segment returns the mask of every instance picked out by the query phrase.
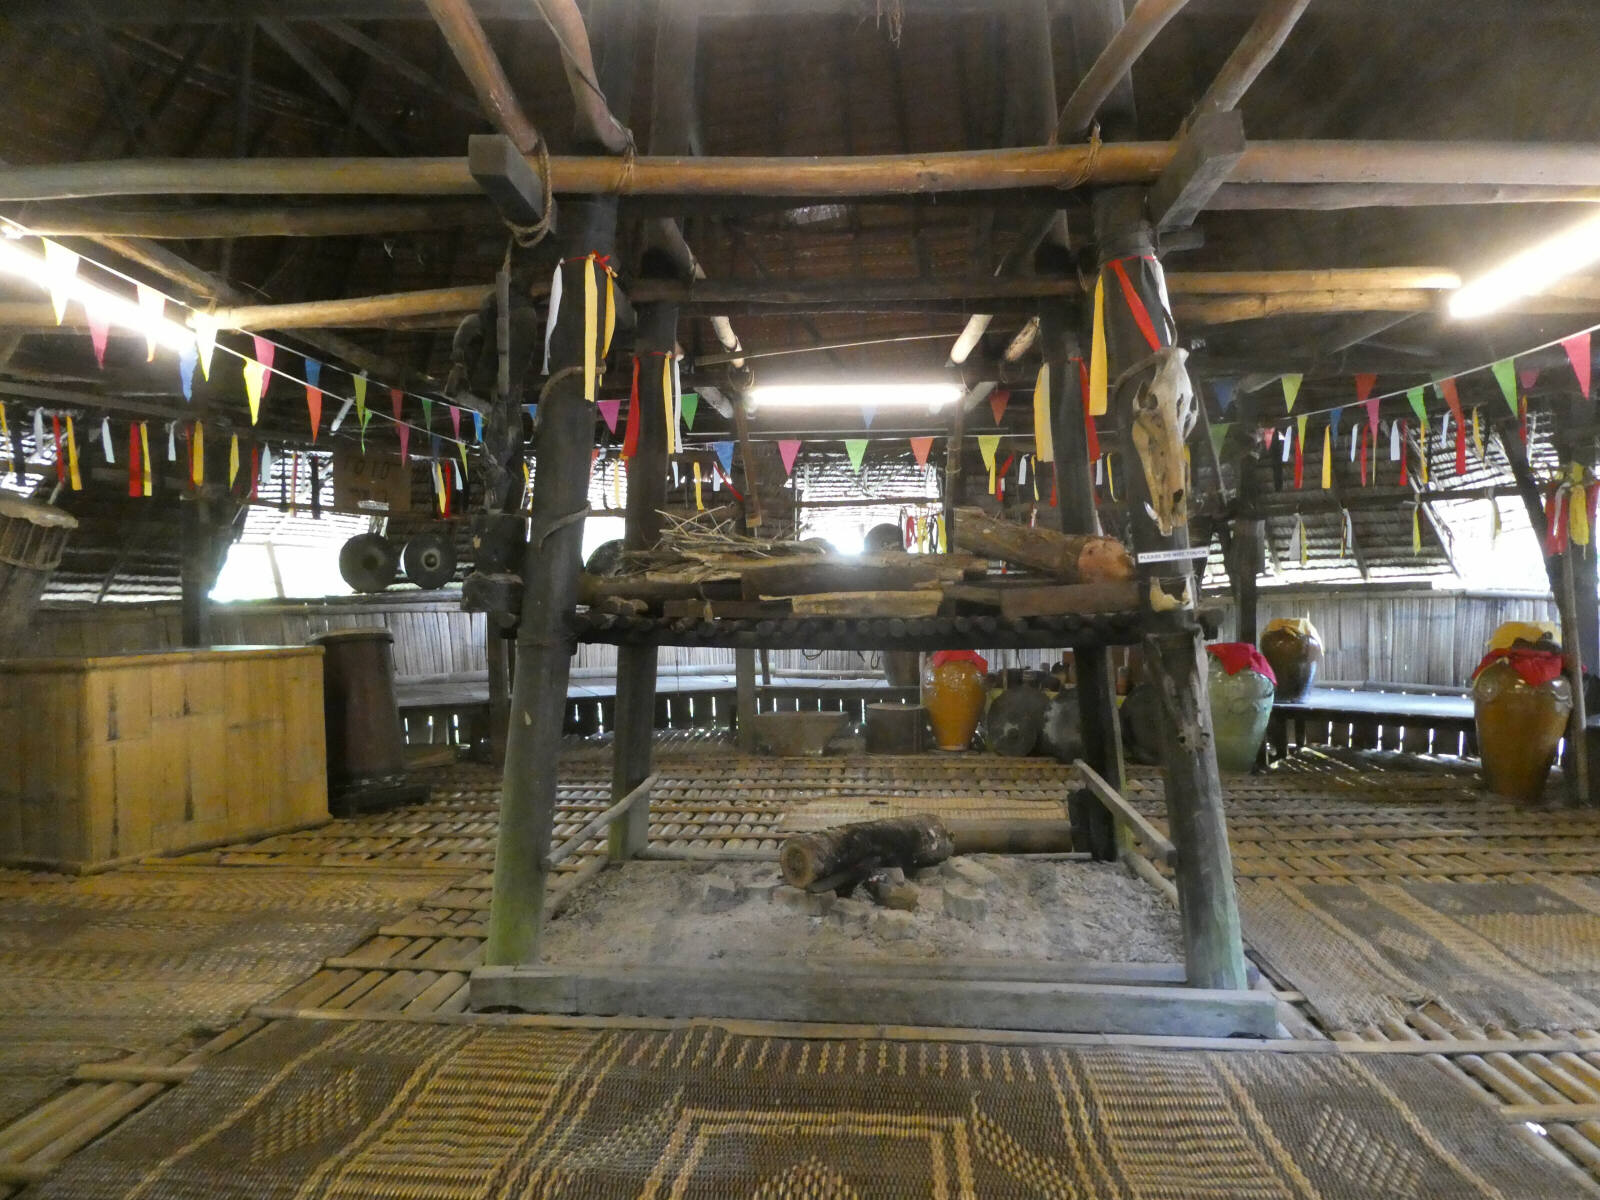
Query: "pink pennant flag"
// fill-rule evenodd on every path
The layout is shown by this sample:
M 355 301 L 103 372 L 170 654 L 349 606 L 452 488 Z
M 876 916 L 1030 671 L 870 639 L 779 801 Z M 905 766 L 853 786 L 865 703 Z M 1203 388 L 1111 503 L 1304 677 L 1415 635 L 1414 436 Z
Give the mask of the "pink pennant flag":
M 460 440 L 461 411 L 458 406 L 450 405 L 449 410 L 453 437 Z
M 621 404 L 620 399 L 598 401 L 596 406 L 600 412 L 609 430 L 614 434 L 617 430 Z M 459 415 L 455 419 L 457 423 L 457 432 L 459 435 Z
M 255 360 L 264 368 L 261 391 L 264 396 L 270 384 L 270 378 L 276 347 L 274 343 L 269 340 L 258 335 L 252 335 L 254 355 Z
M 85 314 L 97 363 L 103 370 L 109 330 L 109 323 L 98 307 L 89 307 Z
M 1001 424 L 1009 401 L 1009 390 L 1002 388 L 996 388 L 990 393 L 989 401 L 995 424 Z
M 1590 333 L 1585 331 L 1562 341 L 1562 347 L 1566 352 L 1585 398 L 1590 395 L 1591 370 Z
M 934 439 L 930 436 L 909 438 L 917 466 L 922 467 L 926 466 L 931 447 Z
M 778 440 L 778 446 L 781 458 L 787 475 L 792 475 L 794 464 L 799 450 L 802 444 L 800 440 Z
M 1534 386 L 1540 374 L 1540 368 L 1536 366 L 1519 368 L 1517 375 L 1518 381 L 1523 391 L 1526 392 Z
M 405 423 L 402 416 L 403 408 L 403 390 L 396 387 L 390 387 L 390 393 L 391 403 L 401 450 L 401 460 L 403 464 L 409 463 L 409 446 L 410 426 Z
M 1358 402 L 1365 405 L 1368 418 L 1368 424 L 1374 438 L 1376 437 L 1379 418 L 1379 400 L 1369 399 L 1376 383 L 1377 374 L 1364 373 L 1355 375 L 1355 383 Z

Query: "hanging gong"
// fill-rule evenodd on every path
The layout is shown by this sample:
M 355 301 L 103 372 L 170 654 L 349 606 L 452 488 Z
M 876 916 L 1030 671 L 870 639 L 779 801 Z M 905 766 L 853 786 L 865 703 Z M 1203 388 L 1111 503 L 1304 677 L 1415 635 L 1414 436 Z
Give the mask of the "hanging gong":
M 406 543 L 402 556 L 402 562 L 407 579 L 423 590 L 434 590 L 443 587 L 453 579 L 456 566 L 456 555 L 453 541 L 446 533 L 428 532 L 413 537 Z
M 367 532 L 351 538 L 341 548 L 339 555 L 339 568 L 341 576 L 352 589 L 359 593 L 382 592 L 396 579 L 399 557 L 393 545 L 382 535 Z
M 591 552 L 584 568 L 589 574 L 597 576 L 614 576 L 620 573 L 623 565 L 624 543 L 623 539 L 613 539 L 601 544 Z

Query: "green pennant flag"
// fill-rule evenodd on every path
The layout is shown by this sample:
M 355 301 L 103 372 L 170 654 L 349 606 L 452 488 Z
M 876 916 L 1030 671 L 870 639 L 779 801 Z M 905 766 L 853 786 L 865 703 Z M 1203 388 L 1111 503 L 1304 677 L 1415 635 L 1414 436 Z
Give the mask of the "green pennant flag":
M 1491 366 L 1491 370 L 1513 415 L 1517 415 L 1519 411 L 1516 373 L 1513 360 L 1508 358 L 1498 361 Z
M 862 467 L 863 457 L 868 444 L 868 439 L 847 439 L 843 441 L 853 469 L 859 473 Z
M 424 428 L 431 428 L 431 416 L 432 400 L 428 397 L 424 396 L 420 399 L 424 420 Z
M 1407 399 L 1417 416 L 1425 434 L 1428 428 L 1428 422 L 1425 404 L 1424 389 L 1420 387 L 1415 387 L 1406 392 Z
M 1298 396 L 1303 379 L 1303 374 L 1287 374 L 1281 377 L 1281 383 L 1285 399 L 1287 412 L 1292 412 Z
M 681 412 L 686 427 L 692 430 L 697 412 L 698 404 L 698 394 L 694 392 L 682 393 L 680 400 Z
M 1210 433 L 1215 452 L 1220 460 L 1223 445 L 1233 422 L 1211 424 Z

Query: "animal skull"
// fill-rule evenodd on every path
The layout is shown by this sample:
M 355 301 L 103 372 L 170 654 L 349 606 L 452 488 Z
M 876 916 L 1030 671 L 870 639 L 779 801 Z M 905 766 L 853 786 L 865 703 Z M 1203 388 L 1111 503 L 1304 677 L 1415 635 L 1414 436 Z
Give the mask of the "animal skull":
M 1187 465 L 1183 447 L 1198 417 L 1196 396 L 1185 366 L 1187 351 L 1170 345 L 1155 352 L 1156 368 L 1141 384 L 1132 404 L 1131 441 L 1143 468 L 1149 499 L 1146 509 L 1163 537 L 1186 524 Z

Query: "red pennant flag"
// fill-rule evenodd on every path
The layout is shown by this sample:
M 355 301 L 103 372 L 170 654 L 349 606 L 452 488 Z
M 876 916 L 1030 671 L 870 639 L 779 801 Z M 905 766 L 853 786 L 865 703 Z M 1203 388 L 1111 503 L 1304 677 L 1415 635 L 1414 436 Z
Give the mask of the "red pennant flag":
M 459 441 L 461 434 L 461 409 L 457 406 L 451 405 L 449 408 L 452 436 Z M 616 424 L 615 415 L 610 422 L 611 430 L 615 432 Z M 612 401 L 614 405 L 620 405 L 620 401 Z
M 441 476 L 444 482 L 442 501 L 442 516 L 447 519 L 451 516 L 452 508 L 451 493 L 454 474 L 452 461 L 446 460 L 440 464 Z
M 109 331 L 109 322 L 98 307 L 90 307 L 84 310 L 98 367 L 103 369 Z
M 1276 434 L 1276 429 L 1272 426 L 1266 426 L 1262 432 L 1264 440 L 1264 450 L 1270 451 Z
M 909 439 L 916 463 L 920 467 L 926 467 L 931 447 L 934 439 L 930 436 L 916 437 Z
M 628 426 L 625 434 L 622 452 L 623 459 L 629 459 L 637 453 L 641 420 L 641 412 L 639 395 L 640 359 L 636 355 L 633 360 L 632 379 L 628 415 Z
M 317 441 L 320 426 L 323 394 L 320 388 L 308 384 L 306 388 L 306 398 L 313 443 Z
M 1519 368 L 1517 378 L 1523 391 L 1531 389 L 1538 379 L 1541 370 L 1538 366 Z
M 1552 485 L 1547 491 L 1545 505 L 1547 520 L 1545 551 L 1547 556 L 1553 556 L 1561 553 L 1566 549 L 1570 525 L 1566 495 L 1557 485 Z
M 1058 503 L 1058 495 L 1057 484 L 1059 473 L 1059 465 L 1052 462 L 1052 478 L 1050 498 L 1049 502 L 1051 507 L 1057 507 Z
M 1009 390 L 1002 388 L 996 388 L 990 393 L 989 401 L 995 424 L 1001 424 L 1009 401 Z
M 1457 386 L 1457 381 L 1453 378 L 1439 380 L 1438 387 L 1448 406 L 1454 421 L 1456 448 L 1456 474 L 1466 474 L 1466 425 Z
M 1562 347 L 1566 352 L 1585 398 L 1590 395 L 1591 370 L 1590 333 L 1586 331 L 1561 341 Z
M 1358 403 L 1365 403 L 1376 385 L 1377 375 L 1370 373 L 1364 373 L 1354 376 Z
M 129 427 L 128 452 L 128 496 L 133 497 L 141 497 L 143 492 L 141 445 L 138 422 L 130 422 Z
M 402 417 L 403 407 L 403 391 L 399 388 L 391 387 L 390 395 L 393 414 L 399 439 L 402 464 L 407 464 L 409 460 L 409 444 L 410 426 L 404 422 Z

